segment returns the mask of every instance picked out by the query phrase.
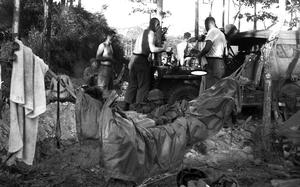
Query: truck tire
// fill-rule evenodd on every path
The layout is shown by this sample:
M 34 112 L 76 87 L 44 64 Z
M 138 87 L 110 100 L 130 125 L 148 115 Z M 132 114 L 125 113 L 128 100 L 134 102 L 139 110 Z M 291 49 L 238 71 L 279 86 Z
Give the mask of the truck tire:
M 171 90 L 171 92 L 170 96 L 168 100 L 168 103 L 172 104 L 173 103 L 176 101 L 185 100 L 189 101 L 197 97 L 199 93 L 199 89 L 196 88 L 196 87 L 188 85 L 182 85 L 184 86 L 177 87 L 173 90 Z

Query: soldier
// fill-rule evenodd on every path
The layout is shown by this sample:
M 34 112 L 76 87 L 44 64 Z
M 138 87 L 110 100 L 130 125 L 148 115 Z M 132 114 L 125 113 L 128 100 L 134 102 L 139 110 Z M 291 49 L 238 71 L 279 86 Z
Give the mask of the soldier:
M 99 69 L 98 73 L 97 86 L 102 90 L 104 95 L 108 95 L 108 90 L 111 90 L 113 86 L 113 71 L 114 73 L 113 67 L 115 62 L 116 62 L 114 58 L 113 57 L 113 51 L 112 44 L 113 34 L 108 34 L 105 41 L 99 45 L 96 56 L 96 58 L 99 62 Z
M 148 62 L 148 57 L 150 53 L 160 53 L 165 51 L 166 47 L 159 47 L 155 46 L 155 34 L 160 28 L 160 21 L 156 18 L 152 18 L 149 23 L 149 27 L 142 32 L 138 37 L 136 41 L 135 47 L 133 52 L 133 56 L 132 56 L 128 66 L 129 70 L 129 84 L 125 96 L 125 103 L 124 110 L 128 110 L 130 104 L 143 102 L 148 93 L 150 88 L 151 78 L 151 65 L 149 61 Z
M 215 84 L 218 81 L 225 75 L 225 69 L 224 56 L 227 44 L 225 36 L 217 27 L 215 21 L 216 20 L 212 17 L 207 17 L 205 21 L 205 27 L 208 32 L 206 37 L 205 40 L 205 45 L 198 56 L 198 59 L 201 59 L 202 56 L 205 56 L 207 60 L 207 67 L 206 72 L 207 70 L 206 83 L 206 88 L 208 88 Z

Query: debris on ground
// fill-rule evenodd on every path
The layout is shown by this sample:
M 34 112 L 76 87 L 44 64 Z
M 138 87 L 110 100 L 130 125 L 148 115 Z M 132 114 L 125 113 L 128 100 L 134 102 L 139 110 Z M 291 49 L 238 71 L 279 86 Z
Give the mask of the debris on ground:
M 271 180 L 271 183 L 273 187 L 293 187 L 300 186 L 300 178 L 296 179 L 283 180 L 277 179 L 277 180 L 275 179 Z
M 104 169 L 100 162 L 101 156 L 99 141 L 90 140 L 79 144 L 76 132 L 75 115 L 75 109 L 74 104 L 70 103 L 61 104 L 62 142 L 62 146 L 59 150 L 56 145 L 55 134 L 56 110 L 56 103 L 51 103 L 47 108 L 47 112 L 40 118 L 39 141 L 37 144 L 36 161 L 29 173 L 14 173 L 10 168 L 0 168 L 0 186 L 61 186 L 104 186 L 107 181 L 104 177 Z M 194 146 L 187 152 L 183 161 L 183 168 L 195 168 L 205 173 L 211 182 L 221 181 L 230 182 L 237 181 L 240 186 L 274 186 L 285 187 L 298 185 L 299 177 L 299 167 L 292 161 L 287 158 L 281 163 L 267 163 L 255 153 L 256 149 L 256 143 L 255 134 L 261 123 L 258 118 L 250 116 L 244 116 L 238 119 L 236 124 L 227 128 L 223 128 L 214 136 Z M 173 187 L 177 185 L 176 181 L 177 173 L 168 173 L 155 178 L 146 186 L 153 187 Z M 132 112 L 126 114 L 137 120 L 136 123 L 149 119 L 145 115 Z M 212 186 L 212 184 L 203 179 L 189 181 L 189 185 L 207 185 Z M 132 186 L 132 183 L 117 180 L 111 181 L 111 186 Z M 0 123 L 0 131 L 5 132 L 9 132 L 9 127 Z M 4 158 L 6 151 L 0 151 L 0 156 Z M 0 141 L 0 146 L 5 150 L 4 144 Z M 154 125 L 154 121 L 149 121 L 150 126 Z M 5 142 L 1 135 L 0 140 Z

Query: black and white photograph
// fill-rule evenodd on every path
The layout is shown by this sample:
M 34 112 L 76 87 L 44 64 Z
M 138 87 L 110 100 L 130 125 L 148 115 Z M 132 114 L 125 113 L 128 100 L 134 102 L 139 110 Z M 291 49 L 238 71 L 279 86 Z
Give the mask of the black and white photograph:
M 289 187 L 300 187 L 300 0 L 0 0 L 0 187 Z

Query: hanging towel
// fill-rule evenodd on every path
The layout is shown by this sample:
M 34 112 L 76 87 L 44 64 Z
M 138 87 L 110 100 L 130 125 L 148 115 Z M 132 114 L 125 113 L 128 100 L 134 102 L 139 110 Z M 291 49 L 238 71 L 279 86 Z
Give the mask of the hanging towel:
M 38 128 L 38 116 L 46 111 L 46 98 L 44 80 L 44 76 L 48 69 L 48 66 L 38 56 L 34 55 L 31 49 L 23 45 L 22 41 L 16 40 L 20 47 L 20 50 L 16 51 L 17 60 L 13 62 L 13 66 L 11 82 L 10 105 L 10 124 L 9 147 L 9 152 L 16 153 L 16 157 L 28 165 L 32 165 L 34 157 Z
M 10 102 L 10 123 L 9 146 L 9 150 L 7 150 L 11 153 L 15 153 L 16 154 L 16 158 L 25 163 L 29 165 L 32 165 L 34 158 L 37 137 L 38 127 L 38 118 L 29 118 L 25 116 L 25 112 L 24 107 L 18 104 L 11 101 Z
M 23 64 L 24 58 L 24 49 L 23 51 L 24 46 L 22 42 L 18 40 L 16 40 L 20 47 L 18 51 L 15 51 L 15 55 L 17 56 L 17 60 L 13 62 L 12 76 L 11 79 L 10 99 L 13 102 L 21 104 L 25 104 L 25 98 L 24 79 L 24 62 Z M 22 62 L 23 63 L 18 63 L 18 62 Z
M 33 118 L 38 116 L 46 111 L 46 96 L 44 80 L 44 76 L 48 70 L 48 65 L 44 63 L 44 61 L 39 57 L 35 55 L 34 56 L 34 62 L 35 66 L 34 73 L 34 89 L 33 106 L 33 110 L 29 112 L 26 114 L 29 118 Z

